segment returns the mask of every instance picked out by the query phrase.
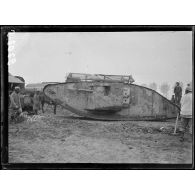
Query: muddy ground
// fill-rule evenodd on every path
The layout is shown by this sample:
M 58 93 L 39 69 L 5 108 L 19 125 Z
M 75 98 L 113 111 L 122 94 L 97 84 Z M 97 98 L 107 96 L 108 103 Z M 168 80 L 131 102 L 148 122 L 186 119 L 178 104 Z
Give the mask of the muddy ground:
M 175 121 L 158 122 L 134 121 L 99 121 L 84 119 L 58 107 L 56 115 L 52 114 L 52 110 L 48 105 L 44 114 L 40 113 L 39 117 L 34 117 L 17 124 L 9 123 L 9 162 L 12 163 L 183 163 L 192 163 L 192 141 L 190 135 L 186 135 L 184 142 L 180 142 L 180 135 L 172 135 L 174 128 Z

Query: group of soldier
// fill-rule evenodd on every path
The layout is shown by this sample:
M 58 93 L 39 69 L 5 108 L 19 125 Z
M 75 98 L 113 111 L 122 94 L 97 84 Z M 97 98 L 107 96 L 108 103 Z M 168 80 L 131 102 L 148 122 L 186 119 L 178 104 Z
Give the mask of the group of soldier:
M 20 87 L 18 86 L 16 86 L 13 91 L 10 95 L 9 97 L 10 99 L 9 112 L 11 113 L 9 113 L 11 117 L 11 119 L 13 119 L 20 115 L 22 112 L 22 106 L 21 102 Z M 38 110 L 40 110 L 40 98 L 39 93 L 40 92 L 36 91 L 33 97 L 33 110 L 34 114 L 38 114 Z
M 184 132 L 189 131 L 192 135 L 192 85 L 190 84 L 188 84 L 185 90 L 185 93 L 182 97 L 182 87 L 181 87 L 179 82 L 177 82 L 175 87 L 174 88 L 174 97 L 172 97 L 172 101 L 180 107 L 180 113 L 178 113 L 180 116 L 180 125 L 179 129 L 183 134 L 183 138 L 184 136 Z M 16 86 L 14 90 L 10 96 L 10 115 L 13 116 L 15 115 L 16 116 L 21 114 L 22 113 L 22 109 L 20 97 L 19 92 L 20 94 L 20 87 Z M 33 108 L 34 114 L 38 114 L 38 110 L 40 109 L 40 96 L 38 91 L 36 91 L 33 98 Z M 55 107 L 54 110 L 56 109 Z
M 185 140 L 184 139 L 184 133 L 189 131 L 190 134 L 192 134 L 192 85 L 191 83 L 187 84 L 184 95 L 182 97 L 182 87 L 181 87 L 179 82 L 176 82 L 176 86 L 174 88 L 174 94 L 176 94 L 172 96 L 172 102 L 176 104 L 180 107 L 180 114 L 179 112 L 180 117 L 180 121 L 179 132 L 180 130 L 182 134 L 181 141 Z

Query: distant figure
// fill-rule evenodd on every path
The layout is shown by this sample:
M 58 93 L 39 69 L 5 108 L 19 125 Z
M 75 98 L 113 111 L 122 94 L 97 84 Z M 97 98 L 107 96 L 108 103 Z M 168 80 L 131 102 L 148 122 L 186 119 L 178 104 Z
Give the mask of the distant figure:
M 176 82 L 176 86 L 174 88 L 175 99 L 175 103 L 180 106 L 180 103 L 182 95 L 182 89 L 179 83 L 180 82 Z
M 40 98 L 39 93 L 40 92 L 36 91 L 33 98 L 33 110 L 36 115 L 38 114 L 38 110 L 40 110 Z
M 20 98 L 20 87 L 16 86 L 10 96 L 10 111 L 11 119 L 12 119 L 17 116 L 21 114 L 22 112 L 22 108 Z
M 175 103 L 175 97 L 176 96 L 172 95 L 171 102 L 174 103 Z
M 185 89 L 185 93 L 181 100 L 181 110 L 180 114 L 181 118 L 180 130 L 183 134 L 182 133 L 181 141 L 183 141 L 184 137 L 184 132 L 188 130 L 189 130 L 189 133 L 192 134 L 192 88 L 191 86 L 187 86 L 186 91 Z
M 189 83 L 188 82 L 187 87 L 191 87 L 191 83 Z

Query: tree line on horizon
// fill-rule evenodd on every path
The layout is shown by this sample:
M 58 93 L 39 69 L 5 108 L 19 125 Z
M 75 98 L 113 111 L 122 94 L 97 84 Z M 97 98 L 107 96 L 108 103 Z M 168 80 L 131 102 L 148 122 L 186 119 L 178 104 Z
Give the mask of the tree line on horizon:
M 147 85 L 148 84 L 142 84 L 141 86 L 149 88 L 155 90 L 156 92 L 159 87 L 160 92 L 167 98 L 168 96 L 168 94 L 169 92 L 171 88 L 173 92 L 175 85 L 171 87 L 171 85 L 169 84 L 170 83 L 164 82 L 158 86 L 157 83 L 153 82 Z M 184 83 L 180 82 L 180 85 L 183 89 L 183 84 Z

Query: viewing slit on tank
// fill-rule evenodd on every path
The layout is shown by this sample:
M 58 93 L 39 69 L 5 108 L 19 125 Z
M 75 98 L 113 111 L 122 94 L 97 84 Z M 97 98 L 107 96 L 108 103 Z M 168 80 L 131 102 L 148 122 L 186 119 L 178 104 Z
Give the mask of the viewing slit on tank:
M 148 88 L 133 84 L 134 80 L 133 80 L 132 76 L 116 75 L 102 75 L 98 74 L 94 75 L 86 74 L 70 73 L 67 78 L 66 83 L 50 84 L 46 85 L 43 90 L 46 96 L 50 98 L 58 104 L 59 104 L 64 108 L 78 115 L 89 118 L 101 120 L 160 120 L 164 119 L 175 118 L 179 111 L 179 107 L 160 94 L 153 90 Z

